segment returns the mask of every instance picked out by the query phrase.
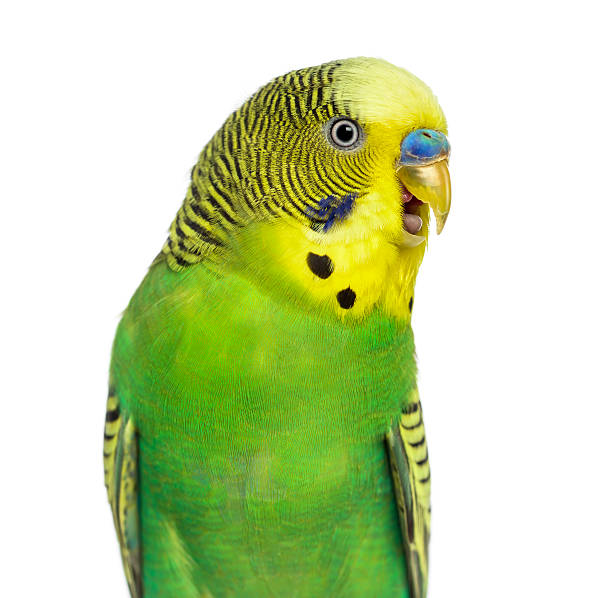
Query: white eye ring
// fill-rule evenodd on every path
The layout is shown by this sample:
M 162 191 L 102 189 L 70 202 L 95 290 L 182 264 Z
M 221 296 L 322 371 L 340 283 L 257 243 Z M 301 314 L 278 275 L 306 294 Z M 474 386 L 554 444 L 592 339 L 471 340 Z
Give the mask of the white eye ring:
M 360 126 L 355 121 L 345 118 L 341 118 L 331 122 L 329 129 L 329 139 L 333 145 L 342 150 L 350 150 L 354 149 L 361 144 L 363 137 L 363 132 Z

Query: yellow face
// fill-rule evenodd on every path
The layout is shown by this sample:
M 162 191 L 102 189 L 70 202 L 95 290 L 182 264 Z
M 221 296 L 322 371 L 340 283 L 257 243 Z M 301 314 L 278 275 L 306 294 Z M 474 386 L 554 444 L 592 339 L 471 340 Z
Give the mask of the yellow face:
M 332 69 L 328 84 L 317 86 L 292 87 L 294 100 L 285 102 L 287 112 L 269 121 L 265 140 L 253 134 L 250 149 L 237 151 L 246 168 L 261 179 L 259 171 L 253 170 L 252 151 L 258 152 L 259 163 L 267 163 L 267 189 L 252 189 L 264 186 L 262 182 L 244 184 L 241 191 L 252 204 L 256 199 L 256 191 L 263 191 L 268 205 L 279 216 L 252 220 L 233 240 L 243 265 L 260 281 L 293 300 L 328 309 L 342 318 L 362 318 L 376 307 L 399 319 L 410 320 L 415 278 L 425 250 L 425 242 L 417 245 L 405 244 L 406 226 L 404 216 L 406 192 L 396 175 L 402 142 L 411 132 L 422 129 L 446 133 L 445 118 L 433 94 L 425 84 L 409 73 L 381 60 L 358 58 L 323 65 Z M 411 212 L 422 219 L 422 228 L 418 234 L 427 238 L 429 222 L 428 205 L 413 201 Z M 309 69 L 286 76 L 307 80 Z M 317 96 L 317 109 L 300 112 L 300 105 L 308 108 L 314 104 L 313 95 Z M 291 104 L 298 116 L 291 121 Z M 358 126 L 351 139 L 351 125 Z

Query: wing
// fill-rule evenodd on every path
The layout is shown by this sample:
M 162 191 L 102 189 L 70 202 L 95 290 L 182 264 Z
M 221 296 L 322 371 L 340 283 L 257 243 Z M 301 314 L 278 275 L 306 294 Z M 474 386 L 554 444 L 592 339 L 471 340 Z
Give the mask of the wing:
M 390 430 L 387 435 L 387 445 L 406 558 L 411 598 L 425 598 L 427 591 L 428 569 L 428 549 L 430 530 L 430 472 L 422 412 L 418 393 L 415 389 L 410 405 L 402 413 L 399 425 Z
M 120 546 L 122 559 L 125 573 L 132 598 L 142 598 L 140 535 L 138 504 L 138 438 L 136 429 L 131 418 L 121 413 L 118 397 L 111 386 L 107 403 L 104 439 L 104 457 L 105 483 Z

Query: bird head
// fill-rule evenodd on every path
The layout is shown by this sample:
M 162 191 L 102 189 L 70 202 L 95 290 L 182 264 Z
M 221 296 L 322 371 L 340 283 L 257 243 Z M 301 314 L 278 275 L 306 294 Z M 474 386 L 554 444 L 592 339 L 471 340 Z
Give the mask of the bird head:
M 436 217 L 438 234 L 443 228 L 450 206 L 449 152 L 445 118 L 432 91 L 414 75 L 379 59 L 354 58 L 294 71 L 271 81 L 234 112 L 203 150 L 194 169 L 187 196 L 171 228 L 164 250 L 169 266 L 178 270 L 197 264 L 233 269 L 277 298 L 344 318 L 362 318 L 377 308 L 399 319 L 409 320 L 412 309 L 414 284 L 428 238 L 430 208 Z

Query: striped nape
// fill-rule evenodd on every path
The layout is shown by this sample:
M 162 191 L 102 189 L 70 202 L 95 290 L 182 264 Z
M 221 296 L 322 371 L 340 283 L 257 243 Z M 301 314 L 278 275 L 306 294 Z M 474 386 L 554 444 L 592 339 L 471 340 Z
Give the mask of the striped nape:
M 368 183 L 366 166 L 372 161 L 367 152 L 362 152 L 358 161 L 355 155 L 334 156 L 321 134 L 323 124 L 341 113 L 333 94 L 334 73 L 341 63 L 335 62 L 316 67 L 301 69 L 277 78 L 259 90 L 226 120 L 223 126 L 205 147 L 192 171 L 190 184 L 184 201 L 171 226 L 163 252 L 170 267 L 179 270 L 223 253 L 235 231 L 253 221 L 288 217 L 297 218 L 316 230 L 331 226 L 328 211 L 322 216 L 317 213 L 326 197 L 356 197 Z
M 171 267 L 179 269 L 201 261 L 203 257 L 223 247 L 227 239 L 228 232 L 234 227 L 243 223 L 241 218 L 235 211 L 230 198 L 230 192 L 220 178 L 215 179 L 214 174 L 205 175 L 199 162 L 192 170 L 191 181 L 186 197 L 171 226 L 170 233 L 163 251 Z M 226 164 L 233 160 L 231 156 L 225 159 Z

